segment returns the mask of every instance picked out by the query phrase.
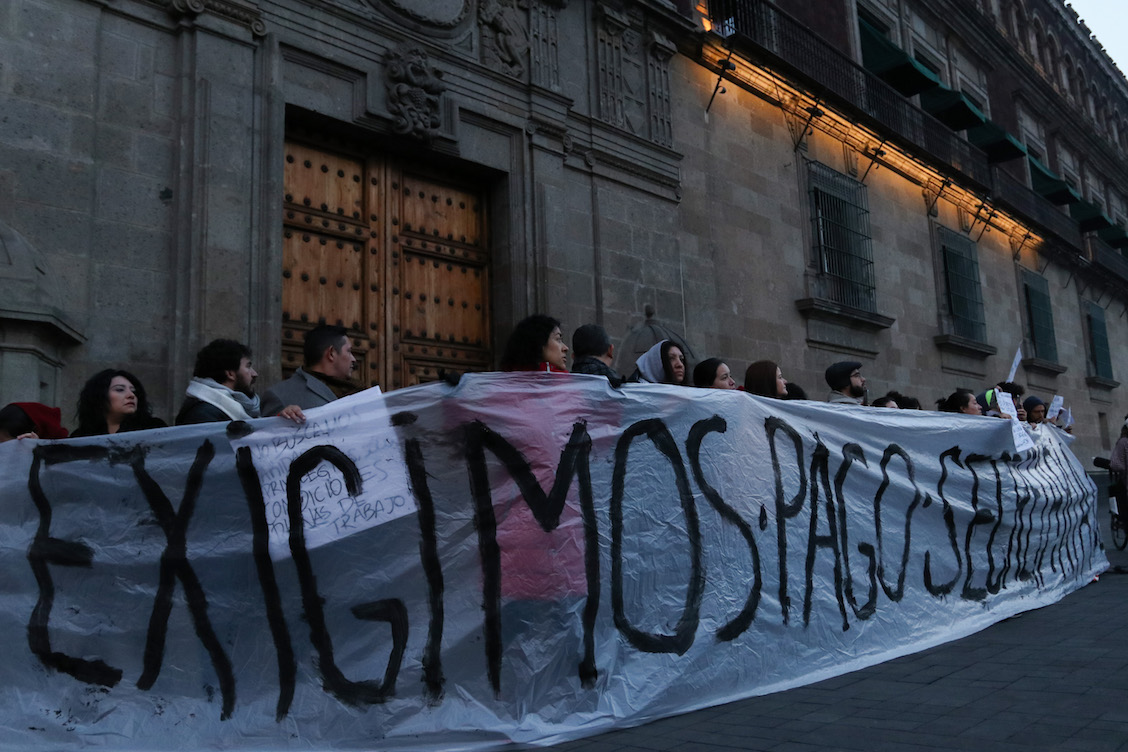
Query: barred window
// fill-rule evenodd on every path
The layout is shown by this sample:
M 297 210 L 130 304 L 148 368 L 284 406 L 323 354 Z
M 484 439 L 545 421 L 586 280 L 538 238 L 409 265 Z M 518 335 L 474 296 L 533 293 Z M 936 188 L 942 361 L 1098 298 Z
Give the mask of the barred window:
M 1050 296 L 1046 278 L 1028 270 L 1022 270 L 1030 338 L 1032 342 L 1035 357 L 1051 362 L 1057 362 L 1057 353 Z
M 977 256 L 976 244 L 967 237 L 946 228 L 938 228 L 940 240 L 946 290 L 946 298 L 952 333 L 960 337 L 982 343 L 986 341 L 986 328 Z
M 1113 378 L 1105 315 L 1105 309 L 1093 302 L 1087 300 L 1087 309 L 1086 313 L 1089 347 L 1090 368 L 1092 375 L 1108 379 Z
M 876 312 L 874 270 L 867 195 L 865 185 L 812 160 L 808 165 L 814 259 L 818 269 L 816 295 L 866 312 Z

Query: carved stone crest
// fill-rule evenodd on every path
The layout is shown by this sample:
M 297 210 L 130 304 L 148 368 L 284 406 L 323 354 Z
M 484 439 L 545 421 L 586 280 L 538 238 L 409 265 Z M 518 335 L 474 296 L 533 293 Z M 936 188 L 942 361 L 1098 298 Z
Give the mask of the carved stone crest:
M 386 57 L 385 80 L 388 110 L 394 116 L 394 132 L 428 140 L 438 135 L 441 125 L 440 98 L 447 85 L 441 81 L 441 71 L 430 66 L 426 52 L 416 47 L 403 47 L 388 52 Z
M 478 11 L 478 19 L 481 31 L 483 64 L 492 65 L 498 64 L 511 76 L 522 79 L 526 70 L 526 60 L 530 46 L 527 24 L 527 4 L 521 0 L 480 0 Z

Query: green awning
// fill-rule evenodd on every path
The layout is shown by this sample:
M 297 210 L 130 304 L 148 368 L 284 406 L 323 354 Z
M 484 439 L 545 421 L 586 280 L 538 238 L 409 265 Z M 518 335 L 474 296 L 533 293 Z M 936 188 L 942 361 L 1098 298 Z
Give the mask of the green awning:
M 1004 129 L 990 120 L 985 123 L 968 129 L 967 135 L 969 141 L 985 151 L 989 161 L 994 163 L 1016 159 L 1027 155 L 1027 150 L 1025 146 Z
M 1028 156 L 1033 190 L 1056 205 L 1071 204 L 1081 201 L 1081 197 L 1068 183 L 1033 156 Z
M 1070 215 L 1078 222 L 1081 232 L 1085 233 L 1113 227 L 1114 223 L 1099 207 L 1085 200 L 1081 200 L 1070 205 Z
M 950 89 L 944 86 L 941 86 L 922 92 L 920 96 L 922 108 L 931 114 L 950 128 L 957 131 L 986 123 L 987 119 L 981 110 L 965 95 L 961 92 Z
M 1114 225 L 1110 227 L 1101 229 L 1097 233 L 1100 238 L 1114 248 L 1122 249 L 1128 247 L 1128 231 L 1119 225 Z
M 894 44 L 863 18 L 859 18 L 859 24 L 864 66 L 906 96 L 911 96 L 941 85 L 941 81 L 937 75 Z

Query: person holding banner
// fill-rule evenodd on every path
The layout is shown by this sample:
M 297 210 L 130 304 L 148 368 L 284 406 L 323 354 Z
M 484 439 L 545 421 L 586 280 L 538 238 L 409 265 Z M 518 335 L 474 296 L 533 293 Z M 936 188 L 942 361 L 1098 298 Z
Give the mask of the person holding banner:
M 352 344 L 346 329 L 341 326 L 323 324 L 316 327 L 306 334 L 303 349 L 303 367 L 297 369 L 290 377 L 267 390 L 262 398 L 261 411 L 262 416 L 273 416 L 278 414 L 288 405 L 297 405 L 301 410 L 319 407 L 356 391 L 358 387 L 349 379 L 356 365 L 356 358 L 352 353 Z
M 872 406 L 876 407 L 896 409 L 900 409 L 900 406 L 891 392 L 876 399 L 872 404 Z
M 92 376 L 85 384 L 78 399 L 77 410 L 78 426 L 71 437 L 95 436 L 164 427 L 168 424 L 153 416 L 144 387 L 136 376 L 124 370 L 106 369 Z
M 787 399 L 789 395 L 789 388 L 787 380 L 782 376 L 781 368 L 774 362 L 769 360 L 762 360 L 752 363 L 746 370 L 744 384 L 744 388 L 746 392 L 760 396 L 781 399 Z
M 560 373 L 567 373 L 567 356 L 569 349 L 564 341 L 560 327 L 560 321 L 550 316 L 542 314 L 533 314 L 518 323 L 508 339 L 501 360 L 501 371 L 542 371 Z
M 635 371 L 627 381 L 681 385 L 686 385 L 687 378 L 686 359 L 682 350 L 673 340 L 664 340 L 655 344 L 638 358 Z
M 572 335 L 573 364 L 570 372 L 592 375 L 604 376 L 614 388 L 618 388 L 623 382 L 623 377 L 612 368 L 614 360 L 614 347 L 605 329 L 597 324 L 588 324 L 579 326 Z
M 693 379 L 695 387 L 725 389 L 736 389 L 736 385 L 731 376 L 731 370 L 721 359 L 713 357 L 698 363 L 693 372 Z
M 827 401 L 833 404 L 844 404 L 865 405 L 866 389 L 866 379 L 860 374 L 861 362 L 841 361 L 833 364 L 827 368 L 824 375 L 827 383 L 831 390 Z
M 1021 400 L 1025 392 L 1024 387 L 1013 382 L 1006 381 L 997 383 L 995 388 L 987 391 L 985 395 L 988 406 L 987 416 L 1008 418 L 1012 417 L 1000 410 L 995 396 L 996 390 L 1011 395 L 1014 402 L 1018 420 L 1025 423 L 1028 416 Z
M 215 339 L 198 352 L 193 375 L 186 392 L 186 398 L 176 418 L 176 425 L 194 424 L 234 420 L 245 420 L 261 417 L 260 399 L 253 389 L 258 372 L 252 367 L 250 348 L 236 341 L 227 339 Z M 297 423 L 305 422 L 305 417 L 298 405 L 288 405 L 276 414 Z
M 937 401 L 938 411 L 971 415 L 982 415 L 982 410 L 974 392 L 968 389 L 959 388 L 946 398 Z
M 1040 424 L 1045 420 L 1046 410 L 1045 402 L 1035 395 L 1031 395 L 1024 400 L 1022 404 L 1026 412 L 1026 419 L 1029 424 L 1034 425 Z
M 1117 473 L 1123 478 L 1128 468 L 1128 415 L 1126 415 L 1124 423 L 1121 428 L 1120 435 L 1115 445 L 1111 456 L 1109 460 L 1109 468 Z
M 68 437 L 68 432 L 61 424 L 61 410 L 56 407 L 51 407 L 35 402 L 8 403 L 0 412 L 0 443 L 18 439 L 60 439 Z

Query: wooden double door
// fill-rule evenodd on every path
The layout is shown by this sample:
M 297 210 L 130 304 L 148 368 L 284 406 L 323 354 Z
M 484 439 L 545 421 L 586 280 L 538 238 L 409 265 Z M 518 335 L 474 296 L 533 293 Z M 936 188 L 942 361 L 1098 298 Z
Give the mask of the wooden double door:
M 290 140 L 285 147 L 282 310 L 282 365 L 287 374 L 302 364 L 304 334 L 321 322 L 347 327 L 358 363 L 354 378 L 362 388 L 378 384 L 386 391 L 437 379 L 443 370 L 461 372 L 488 369 L 491 361 L 490 290 L 486 194 L 478 187 L 421 170 L 388 156 L 336 152 Z

